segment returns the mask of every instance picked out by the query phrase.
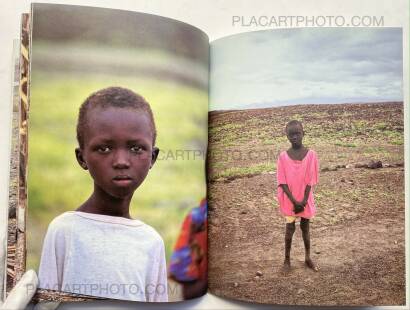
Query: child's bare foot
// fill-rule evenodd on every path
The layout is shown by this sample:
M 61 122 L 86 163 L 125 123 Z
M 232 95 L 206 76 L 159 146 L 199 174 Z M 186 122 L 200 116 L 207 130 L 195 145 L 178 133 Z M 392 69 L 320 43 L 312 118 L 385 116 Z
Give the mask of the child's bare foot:
M 319 271 L 319 267 L 315 264 L 314 265 L 313 261 L 309 258 L 305 260 L 305 265 L 309 268 L 316 272 Z
M 285 274 L 289 273 L 291 268 L 290 262 L 289 260 L 285 260 L 283 266 L 283 268 L 282 269 Z

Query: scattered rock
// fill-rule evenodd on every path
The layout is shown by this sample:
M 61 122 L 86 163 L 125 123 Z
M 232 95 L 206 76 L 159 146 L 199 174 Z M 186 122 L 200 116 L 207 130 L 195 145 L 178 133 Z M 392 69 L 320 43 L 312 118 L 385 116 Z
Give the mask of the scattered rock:
M 335 168 L 337 169 L 342 168 L 346 168 L 346 165 L 342 164 L 338 164 L 340 165 L 336 165 Z
M 371 160 L 370 162 L 366 163 L 357 163 L 353 166 L 356 168 L 361 168 L 376 169 L 386 167 L 391 167 L 394 165 L 384 164 L 380 161 L 381 160 L 377 161 Z
M 317 250 L 316 249 L 315 254 L 320 254 L 322 252 Z
M 404 163 L 402 162 L 398 163 L 395 163 L 391 164 L 387 163 L 383 163 L 383 168 L 399 167 L 403 167 L 404 165 Z
M 225 245 L 225 248 L 228 248 L 228 245 Z
M 255 276 L 254 278 L 255 280 L 259 280 L 261 278 L 259 276 Z
M 240 215 L 241 214 L 247 214 L 247 211 L 241 211 Z
M 354 167 L 354 165 L 352 164 L 347 164 L 346 167 L 348 169 L 350 169 Z
M 347 182 L 345 178 L 341 178 L 340 181 L 340 182 L 345 183 L 353 184 L 354 183 L 353 180 L 347 180 Z
M 297 292 L 297 294 L 302 294 L 306 291 L 303 289 L 299 289 Z
M 256 273 L 256 276 L 260 277 L 264 274 L 262 272 L 258 270 Z
M 234 286 L 235 288 L 239 286 L 240 285 L 236 282 L 235 281 Z
M 321 169 L 322 172 L 331 171 L 337 171 L 338 168 L 336 166 L 333 166 L 329 167 L 325 167 Z
M 367 164 L 367 168 L 371 169 L 375 169 L 382 168 L 383 166 L 382 162 L 380 161 L 372 161 L 374 160 L 370 161 L 368 165 Z

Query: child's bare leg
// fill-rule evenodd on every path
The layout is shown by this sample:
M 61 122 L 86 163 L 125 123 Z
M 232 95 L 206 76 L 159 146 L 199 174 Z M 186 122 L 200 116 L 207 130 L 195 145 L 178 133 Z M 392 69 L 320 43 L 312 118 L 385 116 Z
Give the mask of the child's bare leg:
M 284 266 L 286 269 L 290 269 L 290 253 L 293 235 L 295 231 L 295 222 L 291 222 L 293 223 L 286 223 L 285 242 L 285 257 Z
M 301 218 L 300 227 L 302 231 L 302 233 L 305 249 L 305 262 L 306 266 L 314 270 L 314 271 L 318 271 L 319 267 L 315 265 L 311 259 L 310 254 L 310 240 L 309 223 L 309 219 L 303 218 Z

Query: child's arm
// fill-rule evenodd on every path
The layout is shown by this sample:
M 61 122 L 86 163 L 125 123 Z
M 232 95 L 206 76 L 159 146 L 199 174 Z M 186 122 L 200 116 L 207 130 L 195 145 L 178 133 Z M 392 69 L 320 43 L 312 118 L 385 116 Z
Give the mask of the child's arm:
M 296 199 L 293 196 L 291 192 L 287 183 L 286 176 L 285 167 L 285 163 L 283 157 L 285 153 L 283 151 L 279 156 L 277 163 L 277 183 L 279 187 L 281 187 L 289 199 L 292 203 L 294 205 L 298 203 Z
M 282 189 L 285 193 L 293 205 L 293 210 L 295 213 L 299 213 L 304 210 L 303 209 L 303 205 L 295 199 L 290 190 L 288 185 L 286 181 L 286 174 L 284 168 L 284 164 L 282 163 L 283 159 L 282 158 L 284 153 L 281 153 L 281 154 L 278 159 L 277 166 L 277 183 Z
M 311 186 L 309 185 L 307 185 L 304 192 L 304 197 L 301 203 L 303 206 L 304 207 L 307 203 L 307 202 L 311 188 Z
M 312 151 L 313 154 L 312 159 L 310 165 L 306 174 L 305 181 L 307 185 L 306 185 L 304 193 L 304 197 L 301 203 L 304 207 L 307 203 L 308 199 L 312 186 L 316 185 L 318 181 L 319 167 L 319 165 L 316 153 Z
M 298 203 L 291 193 L 289 188 L 287 184 L 280 184 L 279 186 L 281 187 L 289 199 L 294 205 Z

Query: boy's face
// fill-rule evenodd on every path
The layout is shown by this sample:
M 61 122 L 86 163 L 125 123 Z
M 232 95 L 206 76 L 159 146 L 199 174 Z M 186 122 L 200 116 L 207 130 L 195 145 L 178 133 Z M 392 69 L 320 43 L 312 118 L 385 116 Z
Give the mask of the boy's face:
M 118 198 L 126 198 L 132 196 L 133 192 L 141 185 L 155 161 L 158 154 L 158 149 L 153 148 L 153 133 L 150 124 L 150 119 L 146 113 L 128 108 L 119 108 L 110 107 L 106 108 L 93 108 L 88 111 L 87 116 L 87 125 L 84 130 L 84 145 L 82 149 L 76 149 L 76 154 L 78 162 L 84 169 L 88 169 L 94 181 L 95 186 L 102 190 L 111 196 Z
M 288 126 L 286 130 L 286 134 L 289 141 L 292 145 L 293 148 L 299 148 L 302 144 L 304 132 L 301 126 L 297 124 L 293 124 L 289 126 Z

